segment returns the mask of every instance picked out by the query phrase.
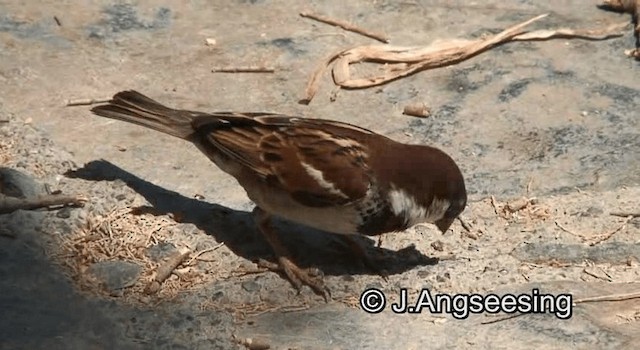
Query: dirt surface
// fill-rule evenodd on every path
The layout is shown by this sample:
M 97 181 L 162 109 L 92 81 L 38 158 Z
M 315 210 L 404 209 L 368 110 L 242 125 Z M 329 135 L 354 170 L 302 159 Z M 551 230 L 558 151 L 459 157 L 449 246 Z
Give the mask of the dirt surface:
M 640 292 L 640 219 L 611 216 L 611 212 L 638 212 L 640 205 L 640 76 L 638 63 L 622 53 L 634 45 L 631 26 L 623 37 L 603 41 L 563 40 L 505 44 L 455 66 L 419 73 L 376 88 L 339 92 L 334 102 L 329 100 L 334 88 L 327 75 L 317 96 L 308 106 L 298 104 L 310 73 L 324 56 L 339 50 L 376 41 L 298 16 L 299 12 L 312 10 L 387 34 L 394 45 L 423 45 L 442 38 L 480 38 L 542 13 L 551 13 L 533 28 L 600 28 L 628 20 L 628 16 L 598 10 L 595 1 L 536 2 L 390 1 L 324 1 L 303 6 L 289 1 L 236 1 L 230 2 L 114 1 L 14 3 L 0 2 L 0 166 L 21 171 L 39 183 L 20 182 L 26 190 L 44 193 L 44 186 L 70 194 L 83 193 L 92 199 L 84 208 L 0 214 L 0 349 L 132 349 L 145 348 L 188 349 L 241 348 L 248 337 L 277 349 L 412 348 L 589 348 L 608 349 L 631 348 L 640 341 L 640 299 L 577 303 L 568 321 L 547 313 L 505 319 L 484 313 L 459 320 L 448 314 L 395 314 L 389 309 L 370 315 L 357 306 L 362 291 L 375 286 L 395 302 L 404 287 L 414 299 L 422 287 L 436 293 L 531 293 L 534 288 L 553 294 L 571 293 L 574 299 Z M 168 105 L 195 110 L 269 111 L 345 121 L 369 128 L 402 142 L 436 145 L 454 157 L 464 173 L 471 201 L 463 215 L 469 231 L 458 222 L 443 236 L 432 226 L 419 226 L 403 232 L 360 241 L 390 274 L 387 282 L 347 256 L 345 247 L 331 235 L 284 222 L 277 225 L 300 265 L 321 268 L 334 299 L 328 303 L 305 287 L 299 295 L 278 274 L 255 271 L 254 259 L 272 259 L 269 247 L 256 231 L 251 216 L 252 204 L 234 179 L 220 171 L 190 144 L 142 128 L 93 116 L 87 107 L 64 107 L 68 98 L 106 98 L 123 89 L 136 89 Z M 159 265 L 181 248 L 192 251 L 156 294 L 144 293 Z M 276 66 L 275 73 L 235 74 L 211 73 L 213 67 L 235 66 Z M 426 102 L 433 114 L 421 120 L 401 114 L 406 104 Z

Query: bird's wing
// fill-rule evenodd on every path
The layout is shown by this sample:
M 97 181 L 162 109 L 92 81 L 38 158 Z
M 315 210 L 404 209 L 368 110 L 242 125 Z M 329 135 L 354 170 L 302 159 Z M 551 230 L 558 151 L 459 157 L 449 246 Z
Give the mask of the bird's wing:
M 201 135 L 201 142 L 207 142 L 228 157 L 247 167 L 267 181 L 279 185 L 303 205 L 318 207 L 348 204 L 365 196 L 372 184 L 368 162 L 366 139 L 373 132 L 349 124 L 324 120 L 299 118 L 273 114 L 263 114 L 213 113 L 208 115 L 196 117 L 192 124 L 197 134 Z

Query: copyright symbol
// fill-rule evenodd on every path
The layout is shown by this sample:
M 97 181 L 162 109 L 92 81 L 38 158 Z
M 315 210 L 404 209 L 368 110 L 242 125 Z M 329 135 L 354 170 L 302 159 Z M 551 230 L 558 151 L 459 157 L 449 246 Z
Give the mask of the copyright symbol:
M 386 304 L 386 298 L 383 292 L 375 288 L 371 288 L 366 290 L 361 294 L 359 302 L 361 307 L 365 312 L 374 314 L 379 313 L 385 308 Z

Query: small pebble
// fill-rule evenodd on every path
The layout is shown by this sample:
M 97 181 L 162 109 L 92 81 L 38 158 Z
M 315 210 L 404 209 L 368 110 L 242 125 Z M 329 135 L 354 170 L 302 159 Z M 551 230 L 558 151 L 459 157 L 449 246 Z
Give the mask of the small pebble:
M 245 291 L 250 292 L 256 292 L 260 290 L 262 286 L 253 280 L 250 281 L 245 281 L 242 283 L 242 287 Z
M 436 277 L 436 281 L 442 283 L 447 282 L 447 278 L 446 278 L 442 275 L 437 275 Z
M 432 248 L 437 251 L 441 251 L 440 252 L 444 250 L 444 244 L 442 241 L 438 240 L 435 241 L 431 243 L 431 245 Z
M 421 270 L 417 272 L 418 277 L 423 278 L 425 278 L 429 276 L 430 274 L 431 276 L 431 272 L 425 270 Z

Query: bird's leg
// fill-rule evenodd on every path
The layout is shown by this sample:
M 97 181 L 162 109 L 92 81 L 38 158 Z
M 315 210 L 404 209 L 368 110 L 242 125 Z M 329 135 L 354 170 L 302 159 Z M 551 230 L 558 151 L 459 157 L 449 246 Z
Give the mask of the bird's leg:
M 271 215 L 256 206 L 254 213 L 259 230 L 272 248 L 276 256 L 277 264 L 268 264 L 262 263 L 261 266 L 273 271 L 283 272 L 298 291 L 300 291 L 302 285 L 307 285 L 317 294 L 322 296 L 327 302 L 330 298 L 330 291 L 324 284 L 322 277 L 322 273 L 317 269 L 302 269 L 292 262 L 288 251 L 282 244 L 275 231 L 271 226 Z
M 379 262 L 374 259 L 368 254 L 363 246 L 357 242 L 353 236 L 349 235 L 339 235 L 343 241 L 351 250 L 356 256 L 364 265 L 366 267 L 370 269 L 382 277 L 386 282 L 388 279 L 387 272 L 379 267 Z

